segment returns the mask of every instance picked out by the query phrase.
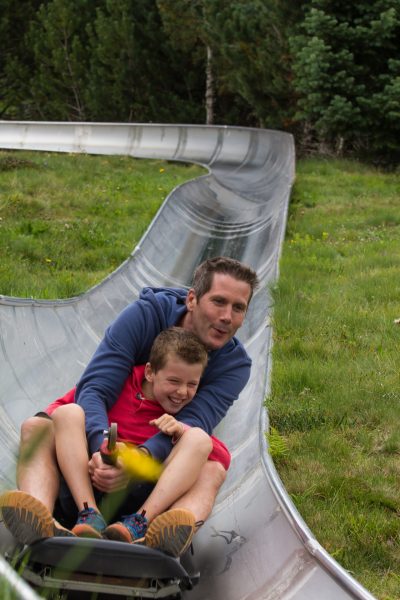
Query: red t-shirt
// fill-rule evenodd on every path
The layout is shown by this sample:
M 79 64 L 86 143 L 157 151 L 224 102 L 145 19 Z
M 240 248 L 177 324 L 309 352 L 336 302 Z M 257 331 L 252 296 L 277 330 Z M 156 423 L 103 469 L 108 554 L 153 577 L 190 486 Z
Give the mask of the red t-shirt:
M 123 388 L 116 402 L 108 413 L 109 424 L 116 422 L 118 426 L 118 440 L 138 445 L 142 444 L 151 437 L 159 432 L 158 428 L 148 422 L 161 416 L 165 411 L 157 401 L 147 399 L 143 396 L 142 387 L 145 365 L 134 367 Z M 231 456 L 226 446 L 218 438 L 211 436 L 213 448 L 209 456 L 209 460 L 220 462 L 227 471 L 230 466 Z M 50 404 L 44 411 L 50 416 L 55 409 L 59 406 L 73 402 L 75 398 L 75 387 L 62 397 Z

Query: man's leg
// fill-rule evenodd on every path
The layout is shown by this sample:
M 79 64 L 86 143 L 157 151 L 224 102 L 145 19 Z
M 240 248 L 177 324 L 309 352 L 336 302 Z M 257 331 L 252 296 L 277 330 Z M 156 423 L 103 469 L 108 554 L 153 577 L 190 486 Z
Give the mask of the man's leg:
M 205 522 L 211 513 L 215 502 L 216 497 L 221 487 L 225 481 L 227 472 L 223 466 L 218 462 L 209 460 L 202 468 L 199 476 L 193 486 L 174 503 L 170 508 L 184 508 L 190 510 L 195 516 L 196 523 L 201 523 Z
M 52 514 L 59 489 L 59 472 L 56 457 L 53 423 L 51 419 L 33 416 L 24 421 L 21 427 L 21 434 L 19 456 L 17 466 L 17 483 L 18 489 L 27 493 L 41 501 Z
M 21 544 L 29 544 L 42 538 L 57 535 L 73 535 L 54 521 L 52 514 L 59 487 L 59 473 L 56 459 L 53 424 L 51 420 L 43 417 L 31 417 L 22 424 L 21 431 L 20 452 L 17 467 L 17 482 L 19 489 L 3 493 L 0 497 L 0 515 L 8 529 Z

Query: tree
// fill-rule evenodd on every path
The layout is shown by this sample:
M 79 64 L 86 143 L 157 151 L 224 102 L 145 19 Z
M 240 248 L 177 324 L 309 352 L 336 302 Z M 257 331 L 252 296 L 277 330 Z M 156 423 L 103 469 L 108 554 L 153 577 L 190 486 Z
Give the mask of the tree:
M 308 4 L 298 33 L 292 37 L 291 44 L 294 60 L 294 87 L 299 95 L 297 119 L 309 124 L 319 142 L 340 151 L 352 148 L 374 151 L 380 153 L 395 153 L 399 151 L 400 117 L 400 63 L 399 59 L 400 21 L 400 0 L 381 0 L 352 3 L 335 0 L 311 0 Z
M 171 122 L 189 119 L 196 111 L 196 107 L 186 90 L 185 57 L 180 56 L 168 43 L 155 0 L 106 0 L 105 5 L 98 9 L 93 25 L 88 27 L 90 54 L 90 82 L 88 90 L 88 105 L 93 118 L 102 120 L 145 121 Z
M 158 0 L 157 4 L 162 18 L 164 27 L 173 48 L 183 54 L 189 54 L 192 59 L 191 70 L 199 69 L 204 75 L 204 104 L 206 116 L 205 118 L 206 124 L 212 124 L 214 120 L 214 100 L 215 96 L 213 55 L 210 15 L 213 7 L 219 3 L 211 0 Z
M 221 89 L 225 92 L 238 95 L 247 105 L 258 125 L 270 127 L 289 127 L 292 108 L 290 74 L 290 62 L 288 50 L 288 30 L 295 19 L 298 11 L 297 6 L 287 6 L 277 0 L 234 0 L 219 3 L 220 9 L 216 15 L 216 43 L 219 60 L 219 74 Z
M 42 4 L 37 13 L 37 17 L 31 24 L 26 40 L 33 53 L 35 68 L 30 80 L 31 100 L 34 110 L 39 117 L 44 119 L 83 120 L 87 119 L 87 112 L 84 101 L 85 89 L 87 85 L 88 62 L 86 24 L 94 18 L 96 3 L 91 0 L 76 0 L 72 3 L 67 0 L 51 0 L 46 4 Z
M 29 97 L 29 77 L 32 72 L 34 63 L 31 50 L 25 43 L 25 37 L 30 24 L 43 0 L 21 0 L 17 3 L 13 0 L 2 0 L 0 20 L 0 38 L 1 42 L 0 63 L 0 118 L 12 118 L 18 115 L 29 117 L 25 112 Z

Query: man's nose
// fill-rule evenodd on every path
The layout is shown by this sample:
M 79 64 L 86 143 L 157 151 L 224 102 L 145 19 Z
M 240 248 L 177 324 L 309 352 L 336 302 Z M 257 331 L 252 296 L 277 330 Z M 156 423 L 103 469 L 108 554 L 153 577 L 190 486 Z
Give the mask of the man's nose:
M 232 320 L 232 307 L 228 305 L 227 305 L 223 307 L 220 314 L 220 318 L 222 321 L 230 323 Z

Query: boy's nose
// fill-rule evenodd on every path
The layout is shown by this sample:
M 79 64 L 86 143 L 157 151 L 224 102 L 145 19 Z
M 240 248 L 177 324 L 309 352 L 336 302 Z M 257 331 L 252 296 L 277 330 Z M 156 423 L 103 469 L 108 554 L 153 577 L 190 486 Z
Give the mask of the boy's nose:
M 187 385 L 182 383 L 178 388 L 177 391 L 178 395 L 182 397 L 186 397 L 187 393 Z

